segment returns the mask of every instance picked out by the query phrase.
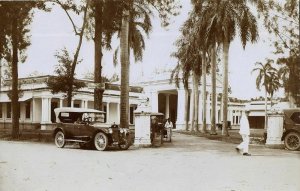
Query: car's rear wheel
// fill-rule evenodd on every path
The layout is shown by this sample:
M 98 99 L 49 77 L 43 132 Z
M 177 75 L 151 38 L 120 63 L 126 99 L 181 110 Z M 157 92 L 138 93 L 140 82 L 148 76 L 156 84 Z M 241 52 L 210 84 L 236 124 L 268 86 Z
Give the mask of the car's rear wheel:
M 59 148 L 63 148 L 65 145 L 65 138 L 63 137 L 65 137 L 63 132 L 62 131 L 58 131 L 55 135 L 55 145 Z
M 128 135 L 125 140 L 125 143 L 121 144 L 119 144 L 119 148 L 122 150 L 126 150 L 130 147 L 131 143 L 131 139 L 129 135 Z
M 299 150 L 300 148 L 300 134 L 296 132 L 292 132 L 288 133 L 285 137 L 284 141 L 285 145 L 288 150 L 293 150 L 291 151 Z
M 103 132 L 99 132 L 95 135 L 94 140 L 94 144 L 96 149 L 100 151 L 106 150 L 108 146 L 108 138 Z

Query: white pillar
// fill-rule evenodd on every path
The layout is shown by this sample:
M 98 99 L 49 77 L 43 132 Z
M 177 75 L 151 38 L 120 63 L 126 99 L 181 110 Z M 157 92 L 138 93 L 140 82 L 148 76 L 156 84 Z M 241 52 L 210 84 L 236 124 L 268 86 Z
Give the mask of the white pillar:
M 88 99 L 87 101 L 86 99 L 84 108 L 88 108 Z
M 203 95 L 202 94 L 204 93 L 200 92 L 199 95 L 199 106 L 198 110 L 199 108 L 198 115 L 198 122 L 199 124 L 203 124 L 203 115 L 202 117 L 203 113 L 203 101 L 202 97 Z
M 180 130 L 184 130 L 185 128 L 184 116 L 186 111 L 185 110 L 185 93 L 184 89 L 177 89 L 178 94 L 177 109 L 177 114 L 176 129 Z
M 151 111 L 154 112 L 158 112 L 158 92 L 156 91 L 152 91 L 151 94 Z
M 206 110 L 207 108 L 206 117 L 206 122 L 207 124 L 211 124 L 211 99 L 210 98 L 211 94 L 209 93 L 207 93 L 206 102 Z
M 166 119 L 169 118 L 170 114 L 169 108 L 170 106 L 169 101 L 170 95 L 169 94 L 165 94 L 166 96 L 166 104 L 165 113 L 165 117 Z
M 71 106 L 73 109 L 74 105 L 74 100 L 72 98 L 71 102 Z
M 64 99 L 60 98 L 60 106 L 58 107 L 63 107 L 63 100 Z
M 41 116 L 42 114 L 41 119 L 41 130 L 46 130 L 47 128 L 47 124 L 51 123 L 51 98 L 42 98 L 42 107 Z
M 191 89 L 190 100 L 190 109 L 189 107 L 190 112 L 188 113 L 190 113 L 189 117 L 189 121 L 190 125 L 192 122 L 192 118 L 194 105 L 194 91 L 195 90 Z
M 282 145 L 283 141 L 282 143 L 281 139 L 283 132 L 283 118 L 284 118 L 283 114 L 268 114 L 267 119 L 268 124 L 267 129 L 267 136 L 266 145 L 269 146 L 274 147 Z
M 34 122 L 36 121 L 36 116 L 35 112 L 36 108 L 36 99 L 34 98 L 32 98 L 32 110 L 31 114 L 32 118 L 31 116 L 32 120 L 31 118 L 32 122 Z
M 120 123 L 120 103 L 117 103 L 117 122 Z
M 109 121 L 110 117 L 109 118 L 110 115 L 110 107 L 109 109 L 110 104 L 108 101 L 106 104 L 106 123 L 110 123 L 110 119 Z
M 48 122 L 51 122 L 51 98 L 48 98 Z

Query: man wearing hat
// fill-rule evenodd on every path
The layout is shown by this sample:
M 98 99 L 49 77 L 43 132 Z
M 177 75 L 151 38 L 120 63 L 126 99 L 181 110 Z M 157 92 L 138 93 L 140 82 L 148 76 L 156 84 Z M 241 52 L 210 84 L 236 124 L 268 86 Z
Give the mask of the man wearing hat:
M 240 129 L 239 133 L 242 137 L 243 142 L 239 144 L 236 148 L 236 149 L 239 153 L 242 149 L 244 157 L 245 156 L 251 156 L 251 154 L 249 154 L 249 145 L 250 137 L 249 139 L 250 131 L 249 122 L 248 120 L 249 110 L 244 111 L 246 112 L 243 111 L 242 116 L 240 122 Z

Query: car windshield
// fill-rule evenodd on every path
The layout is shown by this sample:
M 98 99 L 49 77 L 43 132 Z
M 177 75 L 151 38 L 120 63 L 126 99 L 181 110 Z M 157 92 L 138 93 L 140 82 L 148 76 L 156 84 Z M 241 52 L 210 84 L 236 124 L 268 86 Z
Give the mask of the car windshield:
M 90 113 L 90 116 L 92 120 L 92 122 L 104 123 L 105 121 L 105 115 L 102 113 Z
M 152 123 L 154 123 L 154 121 L 158 123 L 163 123 L 164 118 L 163 115 L 152 115 L 151 118 Z
M 90 113 L 72 112 L 61 112 L 58 117 L 59 117 L 59 120 L 64 123 L 75 123 L 75 122 L 79 124 L 83 122 L 89 122 L 100 123 L 104 123 L 105 121 L 105 114 L 103 113 Z

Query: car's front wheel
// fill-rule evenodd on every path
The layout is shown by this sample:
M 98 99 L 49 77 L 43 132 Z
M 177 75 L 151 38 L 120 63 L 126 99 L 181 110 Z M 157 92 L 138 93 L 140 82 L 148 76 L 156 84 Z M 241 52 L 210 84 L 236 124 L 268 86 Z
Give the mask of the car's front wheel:
M 60 148 L 63 148 L 65 145 L 65 138 L 63 137 L 65 137 L 63 132 L 62 131 L 58 131 L 55 135 L 55 145 Z
M 284 141 L 285 145 L 288 150 L 293 150 L 291 151 L 299 150 L 300 148 L 300 134 L 296 132 L 292 132 L 288 133 L 285 137 Z
M 94 144 L 96 149 L 100 151 L 106 150 L 108 146 L 108 138 L 104 133 L 100 132 L 99 132 L 95 135 L 94 140 Z
M 122 144 L 119 144 L 119 148 L 122 150 L 126 150 L 130 147 L 131 143 L 131 139 L 129 135 L 128 135 L 124 141 L 126 141 Z

